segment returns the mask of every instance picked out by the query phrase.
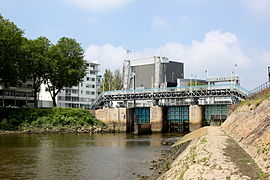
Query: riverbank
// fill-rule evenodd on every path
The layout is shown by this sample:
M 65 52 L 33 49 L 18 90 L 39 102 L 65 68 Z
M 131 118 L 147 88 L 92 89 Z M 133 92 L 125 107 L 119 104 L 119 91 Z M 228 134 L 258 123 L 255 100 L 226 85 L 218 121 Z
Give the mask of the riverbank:
M 237 142 L 230 137 L 219 127 L 205 127 L 207 132 L 206 134 L 189 141 L 190 143 L 184 151 L 178 155 L 176 159 L 168 166 L 170 166 L 169 170 L 159 177 L 160 180 L 171 179 L 239 179 L 264 179 L 267 175 L 263 173 L 251 157 L 241 148 Z
M 91 112 L 85 109 L 65 108 L 54 108 L 50 109 L 34 108 L 5 108 L 1 107 L 0 110 L 0 129 L 1 134 L 14 133 L 52 133 L 65 132 L 69 133 L 73 132 L 82 133 L 108 132 L 113 132 L 113 130 L 106 126 L 106 124 L 97 119 Z
M 190 142 L 186 149 L 181 153 L 177 157 L 172 163 L 168 165 L 168 171 L 162 174 L 159 178 L 161 180 L 170 179 L 176 179 L 180 180 L 187 179 L 250 179 L 258 179 L 265 180 L 270 179 L 270 103 L 270 89 L 268 89 L 231 108 L 231 113 L 227 120 L 223 123 L 221 127 L 205 127 L 195 131 L 185 136 L 173 145 L 173 149 L 180 148 L 183 143 Z
M 26 128 L 22 130 L 13 131 L 11 130 L 0 130 L 0 135 L 20 134 L 71 134 L 75 133 L 84 134 L 103 133 L 119 133 L 113 129 L 111 129 L 107 126 L 85 126 L 87 127 L 73 128 L 64 127 L 50 128 Z

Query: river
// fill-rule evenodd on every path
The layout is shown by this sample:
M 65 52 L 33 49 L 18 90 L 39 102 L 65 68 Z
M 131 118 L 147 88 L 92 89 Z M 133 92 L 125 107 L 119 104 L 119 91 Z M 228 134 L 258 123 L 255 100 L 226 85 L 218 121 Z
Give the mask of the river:
M 152 160 L 161 158 L 161 150 L 171 148 L 162 144 L 165 141 L 177 139 L 176 135 L 161 134 L 141 135 L 123 134 L 96 134 L 92 135 L 84 134 L 40 134 L 0 135 L 0 179 L 77 179 L 103 180 L 112 179 L 127 180 L 136 178 L 138 174 L 143 175 L 151 175 L 150 165 Z

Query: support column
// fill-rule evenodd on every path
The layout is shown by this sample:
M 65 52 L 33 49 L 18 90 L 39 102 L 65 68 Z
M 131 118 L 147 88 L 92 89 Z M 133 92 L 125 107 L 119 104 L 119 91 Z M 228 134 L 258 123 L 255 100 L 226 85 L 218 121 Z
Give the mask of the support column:
M 161 107 L 156 106 L 152 106 L 150 109 L 150 118 L 151 128 L 152 132 L 162 132 L 163 128 L 163 108 Z
M 190 105 L 189 108 L 189 127 L 190 131 L 193 131 L 202 127 L 203 117 L 203 107 L 198 105 Z

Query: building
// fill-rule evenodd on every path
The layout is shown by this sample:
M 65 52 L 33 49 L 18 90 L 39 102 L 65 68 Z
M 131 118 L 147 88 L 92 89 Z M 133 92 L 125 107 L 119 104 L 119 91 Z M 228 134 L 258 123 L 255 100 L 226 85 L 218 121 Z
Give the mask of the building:
M 19 87 L 10 87 L 6 88 L 0 85 L 0 106 L 17 107 L 33 107 L 34 105 L 34 95 L 32 87 L 32 81 L 28 80 Z
M 167 57 L 155 56 L 154 57 L 142 59 L 130 60 L 125 60 L 123 69 L 124 79 L 124 89 L 137 89 L 150 88 L 171 87 L 175 87 L 177 84 L 177 79 L 184 79 L 184 64 L 180 62 L 170 61 Z
M 91 62 L 86 63 L 88 68 L 87 67 L 86 75 L 83 80 L 78 86 L 68 87 L 63 88 L 59 93 L 57 97 L 57 107 L 61 107 L 84 108 L 89 109 L 90 105 L 94 102 L 98 94 L 98 90 L 101 84 L 101 76 L 97 73 L 99 73 L 99 64 Z

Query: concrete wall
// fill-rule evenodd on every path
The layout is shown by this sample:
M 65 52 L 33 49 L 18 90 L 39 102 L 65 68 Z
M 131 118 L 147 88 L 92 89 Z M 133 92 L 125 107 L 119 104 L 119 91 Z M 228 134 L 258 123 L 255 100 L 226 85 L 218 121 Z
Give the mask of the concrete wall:
M 163 108 L 161 107 L 156 106 L 152 106 L 150 109 L 150 118 L 151 128 L 152 132 L 162 132 L 163 130 L 164 125 L 163 124 L 164 121 L 162 120 L 164 119 L 163 112 Z
M 203 119 L 203 107 L 198 105 L 190 105 L 189 108 L 189 127 L 190 131 L 193 131 L 202 127 Z
M 96 118 L 104 122 L 112 129 L 113 129 L 118 132 L 126 132 L 127 130 L 127 122 L 129 122 L 130 115 L 130 111 L 126 108 L 114 108 L 108 109 L 110 108 L 107 108 L 103 109 L 95 110 L 95 112 Z

